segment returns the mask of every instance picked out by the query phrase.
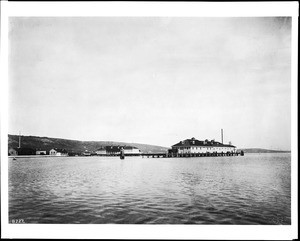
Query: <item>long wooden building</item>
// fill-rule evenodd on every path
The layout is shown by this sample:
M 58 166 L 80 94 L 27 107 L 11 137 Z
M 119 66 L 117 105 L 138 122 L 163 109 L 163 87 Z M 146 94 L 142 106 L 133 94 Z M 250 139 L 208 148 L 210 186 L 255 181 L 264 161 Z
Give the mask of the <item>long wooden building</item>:
M 121 150 L 123 150 L 125 155 L 131 155 L 136 156 L 141 155 L 141 151 L 137 148 L 132 146 L 116 146 L 113 145 L 109 146 L 104 146 L 98 149 L 95 153 L 98 155 L 109 156 L 113 156 L 120 155 Z
M 172 146 L 172 149 L 169 149 L 169 154 L 197 154 L 214 153 L 219 153 L 217 154 L 225 153 L 223 154 L 230 153 L 236 153 L 237 151 L 236 146 L 229 144 L 225 144 L 212 140 L 207 140 L 207 139 L 203 141 L 198 140 L 193 137 L 194 138 L 184 140 Z

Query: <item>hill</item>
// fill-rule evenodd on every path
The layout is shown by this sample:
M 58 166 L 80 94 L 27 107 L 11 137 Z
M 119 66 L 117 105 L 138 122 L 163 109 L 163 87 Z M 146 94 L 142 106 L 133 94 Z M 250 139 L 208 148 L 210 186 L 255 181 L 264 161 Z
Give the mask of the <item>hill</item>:
M 66 149 L 68 152 L 72 152 L 79 153 L 86 151 L 94 152 L 102 146 L 111 145 L 124 145 L 133 146 L 139 148 L 142 152 L 146 153 L 153 152 L 166 152 L 168 148 L 166 147 L 145 144 L 135 143 L 118 142 L 108 141 L 82 141 L 65 139 L 44 137 L 34 136 L 21 136 L 21 146 L 24 147 L 35 149 L 45 150 L 48 151 L 54 148 Z M 8 146 L 9 148 L 13 147 L 14 148 L 18 147 L 19 139 L 19 135 L 8 135 Z
M 137 143 L 116 142 L 112 141 L 82 141 L 65 139 L 57 138 L 44 137 L 34 136 L 21 136 L 21 143 L 22 147 L 26 147 L 29 148 L 49 151 L 53 148 L 65 149 L 69 152 L 81 153 L 87 150 L 93 152 L 100 148 L 101 146 L 112 145 L 123 145 L 134 146 L 138 148 L 145 153 L 153 152 L 157 153 L 162 152 L 166 152 L 168 148 L 166 147 Z M 247 148 L 243 149 L 239 149 L 244 151 L 244 153 L 286 153 L 291 151 L 271 150 L 259 148 Z M 18 147 L 19 139 L 19 135 L 8 135 L 8 148 L 12 147 L 14 148 Z
M 265 149 L 259 148 L 248 148 L 244 149 L 240 149 L 244 151 L 244 153 L 287 153 L 291 151 L 274 150 Z

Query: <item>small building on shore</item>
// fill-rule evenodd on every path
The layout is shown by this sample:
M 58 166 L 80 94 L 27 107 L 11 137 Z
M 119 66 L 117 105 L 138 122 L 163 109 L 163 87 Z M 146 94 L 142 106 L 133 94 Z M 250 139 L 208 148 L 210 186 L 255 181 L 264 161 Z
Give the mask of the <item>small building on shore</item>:
M 47 151 L 45 150 L 37 150 L 36 153 L 36 155 L 46 155 L 47 153 Z
M 49 155 L 56 156 L 68 156 L 68 154 L 66 150 L 64 149 L 54 148 L 49 151 Z
M 14 148 L 9 148 L 8 153 L 9 156 L 17 156 L 18 154 L 17 150 Z
M 172 146 L 172 149 L 169 150 L 169 153 L 178 154 L 192 154 L 213 153 L 236 153 L 237 151 L 236 147 L 230 144 L 225 144 L 218 142 L 214 140 L 207 140 L 207 139 L 203 141 L 198 140 L 193 137 L 194 138 L 184 140 Z

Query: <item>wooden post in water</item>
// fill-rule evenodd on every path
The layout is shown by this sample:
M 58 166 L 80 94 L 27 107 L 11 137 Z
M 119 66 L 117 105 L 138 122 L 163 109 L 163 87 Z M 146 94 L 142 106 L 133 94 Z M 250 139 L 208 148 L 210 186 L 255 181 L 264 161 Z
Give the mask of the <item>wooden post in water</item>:
M 120 159 L 125 159 L 125 156 L 123 146 L 120 151 Z

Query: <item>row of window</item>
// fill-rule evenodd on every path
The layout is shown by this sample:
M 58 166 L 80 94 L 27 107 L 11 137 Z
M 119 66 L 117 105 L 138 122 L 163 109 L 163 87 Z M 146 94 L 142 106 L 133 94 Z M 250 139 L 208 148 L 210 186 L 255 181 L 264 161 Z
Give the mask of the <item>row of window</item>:
M 185 150 L 194 149 L 198 150 L 199 148 L 201 151 L 202 148 L 210 150 L 213 149 L 222 150 L 227 149 L 231 149 L 227 147 L 191 147 L 193 148 L 189 147 L 185 147 L 183 148 L 178 148 L 181 150 Z

